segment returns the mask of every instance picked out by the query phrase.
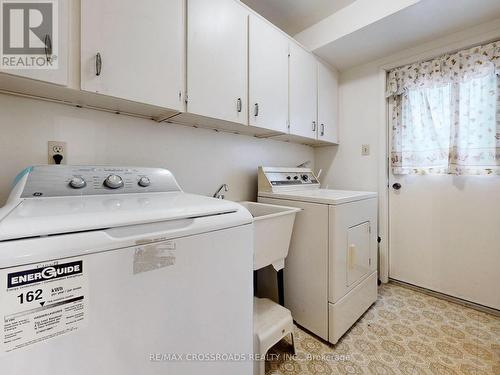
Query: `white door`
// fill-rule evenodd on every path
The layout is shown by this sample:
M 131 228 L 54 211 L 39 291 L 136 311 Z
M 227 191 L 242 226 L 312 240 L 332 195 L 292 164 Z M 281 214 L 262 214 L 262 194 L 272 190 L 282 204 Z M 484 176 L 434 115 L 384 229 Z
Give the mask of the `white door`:
M 500 178 L 493 176 L 414 175 L 395 175 L 389 170 L 389 217 L 390 225 L 389 274 L 390 278 L 446 294 L 500 310 L 500 295 L 498 288 L 500 281 Z
M 294 42 L 290 44 L 289 76 L 290 102 L 289 100 L 290 122 L 290 134 L 316 139 L 317 133 L 317 63 L 313 55 L 306 51 Z
M 334 143 L 338 143 L 338 85 L 337 74 L 328 67 L 322 63 L 318 61 L 318 139 Z
M 195 114 L 238 123 L 247 124 L 248 119 L 247 82 L 247 33 L 248 11 L 235 0 L 188 0 L 187 5 L 188 18 L 187 37 L 187 82 L 188 102 L 187 111 Z
M 52 29 L 56 35 L 46 37 L 43 42 L 47 47 L 52 47 L 52 53 L 49 59 L 57 60 L 57 68 L 51 69 L 0 69 L 0 72 L 55 84 L 63 86 L 67 86 L 68 82 L 68 69 L 69 47 L 69 30 L 70 8 L 72 4 L 67 0 L 59 0 L 56 2 L 57 6 L 58 19 L 57 28 Z M 54 41 L 57 36 L 58 42 Z
M 177 110 L 183 110 L 184 73 L 183 72 L 185 31 L 184 26 L 184 2 L 180 0 L 150 0 L 146 2 L 140 2 L 133 0 L 81 0 L 81 89 L 139 102 Z
M 289 42 L 288 38 L 264 20 L 254 15 L 250 15 L 249 20 L 249 121 L 250 125 L 283 132 L 287 132 L 288 110 L 288 64 Z

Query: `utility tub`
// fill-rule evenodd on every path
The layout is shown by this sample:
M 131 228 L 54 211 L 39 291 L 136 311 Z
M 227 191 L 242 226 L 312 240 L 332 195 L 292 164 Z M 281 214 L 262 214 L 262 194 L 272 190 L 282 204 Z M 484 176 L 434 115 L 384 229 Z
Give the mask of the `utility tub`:
M 254 219 L 254 270 L 260 269 L 272 264 L 276 271 L 278 271 L 284 268 L 284 260 L 288 253 L 295 217 L 297 212 L 302 210 L 298 208 L 251 202 L 238 202 L 243 206 L 251 213 Z

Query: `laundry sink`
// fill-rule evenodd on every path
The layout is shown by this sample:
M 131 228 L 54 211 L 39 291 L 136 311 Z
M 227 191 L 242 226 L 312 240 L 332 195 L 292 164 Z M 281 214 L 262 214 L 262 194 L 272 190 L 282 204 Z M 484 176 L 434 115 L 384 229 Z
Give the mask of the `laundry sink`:
M 296 214 L 302 209 L 298 208 L 274 205 L 252 202 L 238 202 L 243 206 L 251 213 L 254 219 L 254 270 L 260 269 L 272 264 L 277 271 L 284 268 L 284 260 L 288 253 L 291 236 Z

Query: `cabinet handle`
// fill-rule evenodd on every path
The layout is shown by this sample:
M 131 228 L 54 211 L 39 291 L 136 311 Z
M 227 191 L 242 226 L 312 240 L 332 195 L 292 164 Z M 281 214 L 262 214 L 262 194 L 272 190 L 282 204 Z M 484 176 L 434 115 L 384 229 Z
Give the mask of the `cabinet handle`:
M 313 121 L 312 124 L 312 131 L 315 132 L 316 130 L 316 121 Z
M 242 110 L 242 102 L 241 98 L 238 98 L 237 101 L 237 112 L 241 112 Z
M 98 52 L 96 55 L 95 61 L 96 75 L 96 76 L 100 76 L 101 75 L 102 65 L 102 61 L 101 54 Z
M 254 111 L 254 115 L 256 118 L 259 114 L 259 104 L 257 103 L 255 103 Z
M 321 124 L 320 136 L 324 136 L 325 132 L 325 125 L 323 124 Z
M 46 58 L 47 62 L 50 62 L 52 58 L 51 56 L 52 54 L 52 45 L 51 36 L 48 34 L 46 34 L 44 40 L 45 47 L 44 48 Z

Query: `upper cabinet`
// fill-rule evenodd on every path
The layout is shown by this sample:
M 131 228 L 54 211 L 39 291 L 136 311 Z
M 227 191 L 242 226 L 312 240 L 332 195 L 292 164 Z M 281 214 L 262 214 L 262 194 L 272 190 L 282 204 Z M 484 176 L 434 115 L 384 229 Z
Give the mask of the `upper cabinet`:
M 237 2 L 233 0 L 187 0 L 188 19 L 187 34 L 187 91 L 188 99 L 187 112 L 194 114 L 243 124 L 247 124 L 248 118 L 247 49 L 248 10 Z
M 149 0 L 145 2 L 133 0 L 81 0 L 81 90 L 99 93 L 119 98 L 176 110 L 183 110 L 184 74 L 184 49 L 185 33 L 184 0 Z
M 55 30 L 56 34 L 36 35 L 41 61 L 57 61 L 58 69 L 23 70 L 5 69 L 0 71 L 0 89 L 12 92 L 50 99 L 77 106 L 101 109 L 187 125 L 316 145 L 338 143 L 337 124 L 338 88 L 336 72 L 321 63 L 308 51 L 273 25 L 236 0 L 150 0 L 143 2 L 135 0 L 57 0 L 58 20 Z
M 320 62 L 318 62 L 318 140 L 334 143 L 338 143 L 338 122 L 337 118 L 338 112 L 338 85 L 337 74 L 327 66 Z
M 317 62 L 313 55 L 294 43 L 290 43 L 289 71 L 289 92 L 290 134 L 298 136 L 316 139 L 318 126 L 317 121 Z
M 263 19 L 252 14 L 249 18 L 249 125 L 287 133 L 288 111 L 288 65 L 289 39 L 278 30 Z
M 57 0 L 57 20 L 58 18 L 57 28 L 52 28 L 58 35 L 50 34 L 44 35 L 42 40 L 38 42 L 44 45 L 45 53 L 45 58 L 50 64 L 56 62 L 58 67 L 51 69 L 0 69 L 1 72 L 13 75 L 64 86 L 68 85 L 69 32 L 70 7 L 72 3 L 67 0 Z M 33 33 L 33 38 L 38 38 Z

